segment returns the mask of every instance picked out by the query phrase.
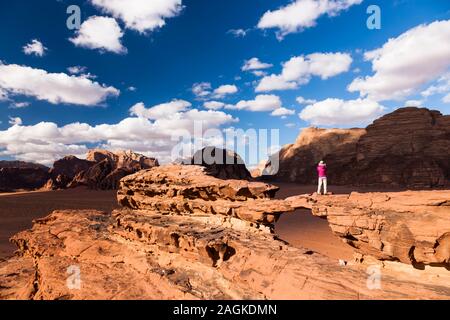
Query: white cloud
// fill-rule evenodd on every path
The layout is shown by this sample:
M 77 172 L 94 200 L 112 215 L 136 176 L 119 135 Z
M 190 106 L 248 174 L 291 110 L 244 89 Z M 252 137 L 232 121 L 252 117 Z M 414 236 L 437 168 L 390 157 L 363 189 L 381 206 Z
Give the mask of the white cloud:
M 215 89 L 213 93 L 215 98 L 221 98 L 227 95 L 234 94 L 238 92 L 238 88 L 234 85 L 221 85 L 221 86 L 216 89 Z
M 74 74 L 77 75 L 85 73 L 87 71 L 87 67 L 81 66 L 70 66 L 72 67 L 68 67 L 67 70 L 70 74 Z
M 125 24 L 127 28 L 136 30 L 142 33 L 163 27 L 166 24 L 165 19 L 177 16 L 183 8 L 182 4 L 182 0 L 125 0 L 90 0 L 92 4 L 99 8 L 104 12 L 112 15 L 116 18 L 122 20 Z
M 13 102 L 10 107 L 14 109 L 18 109 L 25 108 L 31 105 L 30 104 L 29 102 Z
M 450 93 L 448 94 L 442 98 L 442 101 L 445 103 L 450 103 Z
M 352 63 L 352 59 L 350 55 L 346 53 L 339 53 L 315 53 L 304 56 L 297 56 L 282 64 L 283 68 L 281 74 L 277 75 L 273 74 L 262 79 L 256 88 L 256 92 L 264 92 L 269 91 L 295 89 L 304 84 L 308 83 L 312 76 L 317 76 L 324 80 L 342 73 L 348 71 Z
M 316 22 L 322 15 L 327 15 L 330 17 L 338 15 L 340 11 L 346 10 L 353 5 L 360 4 L 363 0 L 296 0 L 288 5 L 273 11 L 268 11 L 263 15 L 258 24 L 258 28 L 262 29 L 277 28 L 277 37 L 281 39 L 288 34 L 302 31 L 304 29 L 316 26 Z
M 154 120 L 173 117 L 172 116 L 177 113 L 187 111 L 187 108 L 191 107 L 191 103 L 187 101 L 181 100 L 172 100 L 171 102 L 160 104 L 147 109 L 142 102 L 135 105 L 130 109 L 130 114 L 148 119 Z
M 299 117 L 303 120 L 315 125 L 324 125 L 328 126 L 333 125 L 360 125 L 369 123 L 383 113 L 384 107 L 376 102 L 365 99 L 347 100 L 329 98 L 306 107 L 300 112 Z
M 287 123 L 286 122 L 285 127 L 289 128 L 293 128 L 297 126 L 296 125 L 295 123 Z
M 226 105 L 227 110 L 228 109 L 241 110 L 245 110 L 255 112 L 274 111 L 278 109 L 282 108 L 282 104 L 281 100 L 278 96 L 274 95 L 257 95 L 254 100 L 240 100 L 237 104 L 233 105 Z
M 22 124 L 22 119 L 19 117 L 9 117 L 10 121 L 9 119 L 9 124 L 13 126 L 19 125 L 18 126 Z
M 0 90 L 8 94 L 13 94 L 30 96 L 40 100 L 44 100 L 54 104 L 62 103 L 89 106 L 98 105 L 110 96 L 118 96 L 120 91 L 112 87 L 107 87 L 91 80 L 85 77 L 70 76 L 64 73 L 50 73 L 41 69 L 36 69 L 26 66 L 14 65 L 16 64 L 6 65 L 0 63 Z
M 112 150 L 123 149 L 133 149 L 134 151 L 159 158 L 163 162 L 170 161 L 172 149 L 178 144 L 179 140 L 174 139 L 189 133 L 193 136 L 195 123 L 202 122 L 203 133 L 210 129 L 219 129 L 222 125 L 237 122 L 232 116 L 220 111 L 202 111 L 180 107 L 173 109 L 182 111 L 172 113 L 164 112 L 165 106 L 172 105 L 174 101 L 147 109 L 139 109 L 142 113 L 140 117 L 128 117 L 116 124 L 101 124 L 93 126 L 85 123 L 73 123 L 60 127 L 56 124 L 51 122 L 43 122 L 32 125 L 24 125 L 17 121 L 12 122 L 12 126 L 6 130 L 0 132 L 0 155 L 9 156 L 26 161 L 34 161 L 49 165 L 55 160 L 69 154 L 83 157 L 88 148 L 88 144 Z M 129 113 L 134 114 L 136 110 L 132 108 Z M 153 120 L 148 118 L 158 118 Z
M 231 29 L 226 33 L 232 34 L 233 36 L 238 38 L 239 37 L 245 37 L 247 34 L 247 30 L 241 29 Z
M 311 99 L 305 99 L 304 97 L 300 96 L 296 98 L 297 103 L 301 104 L 301 105 L 305 104 L 310 105 L 308 104 L 313 104 L 317 102 L 317 100 Z
M 405 107 L 421 107 L 423 105 L 424 101 L 422 100 L 409 100 L 405 102 Z
M 282 117 L 286 116 L 293 115 L 295 114 L 295 110 L 289 109 L 282 107 L 274 110 L 271 114 L 273 116 L 280 116 Z
M 83 22 L 75 37 L 70 39 L 69 40 L 77 46 L 92 49 L 98 49 L 102 51 L 107 51 L 119 54 L 125 54 L 128 50 L 121 44 L 121 39 L 123 36 L 123 32 L 115 19 L 108 17 L 93 16 L 88 18 L 85 22 Z
M 421 92 L 421 95 L 426 98 L 438 94 L 444 94 L 449 93 L 450 95 L 450 73 L 448 73 L 438 79 L 435 84 L 432 85 L 425 90 Z
M 47 49 L 39 40 L 35 39 L 32 40 L 32 41 L 23 47 L 23 52 L 27 55 L 34 55 L 40 57 L 44 56 L 44 55 L 47 50 Z
M 203 98 L 211 94 L 211 90 L 212 88 L 211 83 L 206 82 L 203 82 L 199 83 L 195 83 L 192 88 L 192 91 L 196 97 L 201 98 Z
M 216 101 L 208 101 L 204 103 L 204 107 L 208 109 L 214 110 L 218 110 L 223 108 L 225 105 L 225 103 Z
M 365 53 L 366 60 L 371 61 L 374 74 L 363 78 L 356 78 L 347 89 L 351 92 L 359 91 L 361 96 L 377 101 L 388 100 L 401 100 L 413 94 L 422 86 L 444 74 L 450 69 L 450 20 L 445 21 L 437 21 L 427 25 L 421 25 L 409 30 L 396 38 L 392 38 L 380 48 Z
M 254 70 L 256 71 L 252 71 L 252 74 L 258 77 L 263 77 L 267 75 L 267 72 L 260 70 Z
M 243 71 L 259 70 L 264 69 L 270 68 L 274 65 L 270 64 L 261 62 L 258 58 L 255 57 L 248 60 L 246 60 L 242 68 Z

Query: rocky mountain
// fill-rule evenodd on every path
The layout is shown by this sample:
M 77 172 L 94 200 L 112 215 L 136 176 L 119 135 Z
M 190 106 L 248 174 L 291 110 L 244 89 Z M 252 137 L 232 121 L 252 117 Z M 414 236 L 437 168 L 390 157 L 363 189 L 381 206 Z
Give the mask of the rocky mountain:
M 75 157 L 67 157 L 54 163 L 54 170 L 61 173 L 67 183 L 61 187 L 57 178 L 56 182 L 53 178 L 46 186 L 53 189 L 56 188 L 71 188 L 81 186 L 85 186 L 93 189 L 112 190 L 117 189 L 120 179 L 126 176 L 143 169 L 148 169 L 159 165 L 158 161 L 153 158 L 149 158 L 143 155 L 135 153 L 131 151 L 123 151 L 113 152 L 96 149 L 88 152 L 86 160 L 82 160 Z
M 363 185 L 384 187 L 388 186 L 399 187 L 424 188 L 450 186 L 450 116 L 434 111 L 423 108 L 408 107 L 399 109 L 382 117 L 364 129 L 324 129 L 310 128 L 303 131 L 295 143 L 284 147 L 279 154 L 279 172 L 272 178 L 284 181 L 295 182 L 307 184 L 316 183 L 316 173 L 315 166 L 321 159 L 327 163 L 330 183 L 340 185 Z
M 49 178 L 49 168 L 42 165 L 18 161 L 0 161 L 0 192 L 10 192 L 25 189 L 35 189 L 41 187 Z
M 389 200 L 390 195 L 354 195 L 350 197 L 305 195 L 279 200 L 271 199 L 278 188 L 265 183 L 242 180 L 224 180 L 208 175 L 206 168 L 198 166 L 172 165 L 144 170 L 124 178 L 119 185 L 118 200 L 123 207 L 110 213 L 87 210 L 56 211 L 47 217 L 36 221 L 32 229 L 18 234 L 11 239 L 19 248 L 19 255 L 0 263 L 0 299 L 296 299 L 450 299 L 450 275 L 445 268 L 448 264 L 448 237 L 442 231 L 448 230 L 448 223 L 436 226 L 434 218 L 440 215 L 428 216 L 435 207 L 448 207 L 443 198 L 449 199 L 449 191 L 438 195 L 421 191 L 397 194 Z M 307 249 L 296 248 L 281 240 L 274 233 L 273 225 L 281 214 L 292 211 L 297 208 L 309 208 L 315 214 L 322 216 L 326 214 L 333 229 L 364 253 L 355 260 L 343 264 Z M 375 268 L 382 274 L 382 285 L 374 290 L 368 280 L 369 268 Z M 412 259 L 419 260 L 425 264 L 438 263 L 435 268 L 414 269 Z M 424 226 L 425 233 L 415 232 L 417 224 Z M 402 259 L 405 251 L 413 251 L 409 259 Z M 421 209 L 431 205 L 425 216 Z M 376 231 L 385 230 L 377 240 Z M 77 270 L 81 273 L 81 280 L 75 277 Z M 362 207 L 353 213 L 351 208 Z M 372 202 L 377 202 L 376 206 L 368 206 Z M 392 260 L 380 261 L 375 258 Z

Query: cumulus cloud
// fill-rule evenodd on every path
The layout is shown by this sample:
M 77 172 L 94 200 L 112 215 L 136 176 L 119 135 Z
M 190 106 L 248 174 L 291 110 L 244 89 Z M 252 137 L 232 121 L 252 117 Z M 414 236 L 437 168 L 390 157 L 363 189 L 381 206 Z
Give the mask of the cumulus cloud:
M 233 85 L 221 85 L 221 86 L 214 90 L 213 95 L 216 98 L 222 98 L 227 95 L 234 94 L 238 92 L 238 90 L 237 86 Z
M 413 94 L 424 85 L 436 79 L 446 73 L 450 67 L 450 20 L 445 21 L 437 21 L 427 25 L 421 25 L 407 31 L 396 38 L 392 38 L 380 48 L 365 53 L 365 59 L 371 62 L 374 74 L 370 76 L 357 78 L 348 87 L 349 92 L 359 92 L 361 96 L 377 101 L 390 100 L 401 100 Z
M 172 100 L 174 101 L 148 108 L 145 108 L 143 104 L 137 104 L 130 109 L 131 116 L 115 124 L 101 124 L 93 126 L 89 124 L 76 122 L 61 127 L 51 122 L 43 122 L 32 125 L 25 125 L 18 121 L 11 122 L 12 126 L 6 130 L 0 132 L 0 155 L 9 156 L 26 161 L 34 161 L 49 165 L 55 160 L 68 154 L 72 154 L 81 157 L 86 153 L 89 144 L 112 150 L 123 149 L 132 149 L 137 152 L 157 157 L 163 162 L 171 161 L 172 148 L 180 142 L 176 139 L 189 133 L 193 136 L 195 123 L 201 122 L 203 131 L 211 129 L 218 129 L 223 125 L 239 121 L 230 115 L 220 111 L 202 111 L 195 109 L 190 109 L 187 102 Z
M 0 92 L 2 91 L 8 95 L 21 95 L 30 96 L 40 100 L 44 100 L 54 104 L 62 103 L 88 106 L 92 106 L 100 104 L 110 96 L 118 96 L 120 92 L 113 87 L 107 87 L 91 80 L 85 77 L 70 76 L 64 73 L 50 73 L 41 69 L 36 69 L 26 66 L 22 66 L 14 64 L 7 65 L 0 63 Z
M 305 104 L 306 105 L 313 104 L 317 102 L 317 100 L 311 99 L 305 99 L 304 97 L 300 96 L 296 98 L 297 103 L 301 104 L 301 105 Z
M 114 17 L 123 21 L 127 28 L 135 30 L 142 33 L 163 27 L 166 24 L 165 19 L 177 16 L 183 8 L 182 4 L 182 0 L 129 0 L 125 1 L 121 0 L 89 0 L 93 5 L 99 8 L 104 12 L 110 14 Z
M 9 124 L 13 126 L 20 125 L 22 124 L 22 119 L 19 117 L 9 117 L 10 121 L 9 119 Z
M 44 55 L 47 50 L 47 49 L 43 44 L 43 43 L 36 39 L 33 39 L 32 41 L 23 47 L 23 52 L 27 55 L 34 55 L 40 57 L 44 56 Z
M 242 68 L 242 71 L 248 71 L 265 69 L 270 68 L 273 66 L 272 64 L 264 63 L 260 61 L 257 57 L 253 57 L 252 59 L 246 60 Z
M 450 93 L 448 94 L 442 98 L 442 101 L 445 103 L 450 103 Z
M 204 107 L 207 109 L 216 110 L 222 109 L 225 105 L 225 103 L 216 101 L 208 101 L 204 103 Z
M 160 104 L 147 109 L 142 102 L 135 105 L 130 109 L 130 114 L 136 116 L 154 120 L 165 118 L 168 118 L 177 113 L 181 112 L 186 111 L 187 108 L 191 107 L 191 103 L 187 101 L 183 100 L 174 100 L 167 103 Z
M 352 59 L 350 55 L 346 53 L 339 53 L 315 53 L 304 56 L 297 56 L 282 64 L 282 71 L 280 75 L 273 74 L 269 76 L 265 76 L 261 80 L 256 88 L 256 92 L 264 92 L 278 90 L 284 90 L 295 89 L 304 84 L 308 83 L 313 76 L 317 76 L 324 80 L 342 73 L 348 71 L 352 63 Z
M 196 97 L 201 98 L 203 98 L 211 94 L 211 90 L 212 88 L 211 83 L 207 82 L 203 82 L 199 83 L 195 83 L 192 87 L 192 91 Z
M 282 107 L 274 110 L 271 114 L 273 116 L 279 116 L 283 117 L 296 114 L 295 113 L 295 110 L 289 109 Z
M 68 67 L 67 70 L 70 74 L 74 74 L 77 75 L 85 73 L 87 71 L 87 67 L 81 66 L 70 66 L 72 67 Z
M 277 33 L 277 37 L 281 40 L 288 34 L 302 31 L 307 28 L 314 27 L 321 16 L 326 15 L 330 17 L 338 15 L 341 11 L 345 10 L 354 5 L 360 4 L 363 0 L 296 0 L 288 5 L 273 11 L 268 11 L 263 15 L 258 24 L 257 27 L 261 29 L 265 29 L 274 28 L 278 29 Z
M 103 51 L 107 51 L 119 54 L 125 54 L 128 50 L 121 44 L 121 39 L 123 36 L 123 32 L 115 19 L 108 17 L 92 16 L 83 22 L 79 30 L 77 30 L 75 37 L 68 39 L 77 46 L 92 49 L 97 49 Z
M 300 112 L 299 117 L 303 120 L 315 125 L 323 125 L 327 126 L 336 125 L 360 125 L 369 123 L 383 113 L 384 107 L 377 102 L 365 99 L 347 100 L 329 98 L 307 106 Z
M 192 91 L 197 98 L 201 100 L 212 98 L 219 99 L 223 98 L 228 95 L 233 94 L 238 92 L 237 86 L 228 84 L 226 85 L 222 85 L 217 88 L 213 90 L 210 82 L 202 82 L 200 83 L 195 83 L 192 88 Z
M 271 115 L 274 116 L 284 116 L 296 113 L 292 110 L 287 109 L 282 106 L 282 102 L 279 96 L 273 95 L 258 95 L 252 100 L 241 100 L 236 104 L 232 105 L 230 104 L 225 106 L 226 109 L 239 110 L 244 110 L 254 112 L 272 112 Z

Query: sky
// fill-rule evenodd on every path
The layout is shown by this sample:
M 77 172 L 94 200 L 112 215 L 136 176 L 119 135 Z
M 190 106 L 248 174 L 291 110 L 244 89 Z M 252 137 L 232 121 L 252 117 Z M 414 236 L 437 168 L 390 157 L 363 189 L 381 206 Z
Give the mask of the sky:
M 239 146 L 247 150 L 256 143 L 252 133 L 256 131 L 258 148 L 256 159 L 244 159 L 253 166 L 283 145 L 293 143 L 303 128 L 313 126 L 327 128 L 365 127 L 380 116 L 405 106 L 422 106 L 450 114 L 450 0 L 404 0 L 388 1 L 346 0 L 99 0 L 69 1 L 46 0 L 36 1 L 18 0 L 0 2 L 0 159 L 30 161 L 51 165 L 54 160 L 70 154 L 82 157 L 90 148 L 129 149 L 157 158 L 164 163 L 185 155 L 178 150 L 191 150 L 211 144 L 239 150 Z M 232 143 L 224 138 L 240 130 L 244 132 Z M 72 5 L 79 7 L 79 25 L 76 24 L 78 11 Z M 191 139 L 196 132 L 199 139 Z

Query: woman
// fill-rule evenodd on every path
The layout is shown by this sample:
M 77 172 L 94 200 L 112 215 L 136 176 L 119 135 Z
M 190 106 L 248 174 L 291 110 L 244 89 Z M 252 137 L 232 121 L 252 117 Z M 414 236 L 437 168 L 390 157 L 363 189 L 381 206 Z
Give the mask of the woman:
M 327 193 L 327 167 L 324 161 L 320 161 L 317 167 L 318 177 L 318 188 L 317 193 L 321 195 L 321 191 L 323 185 L 324 193 L 322 194 L 326 195 Z

